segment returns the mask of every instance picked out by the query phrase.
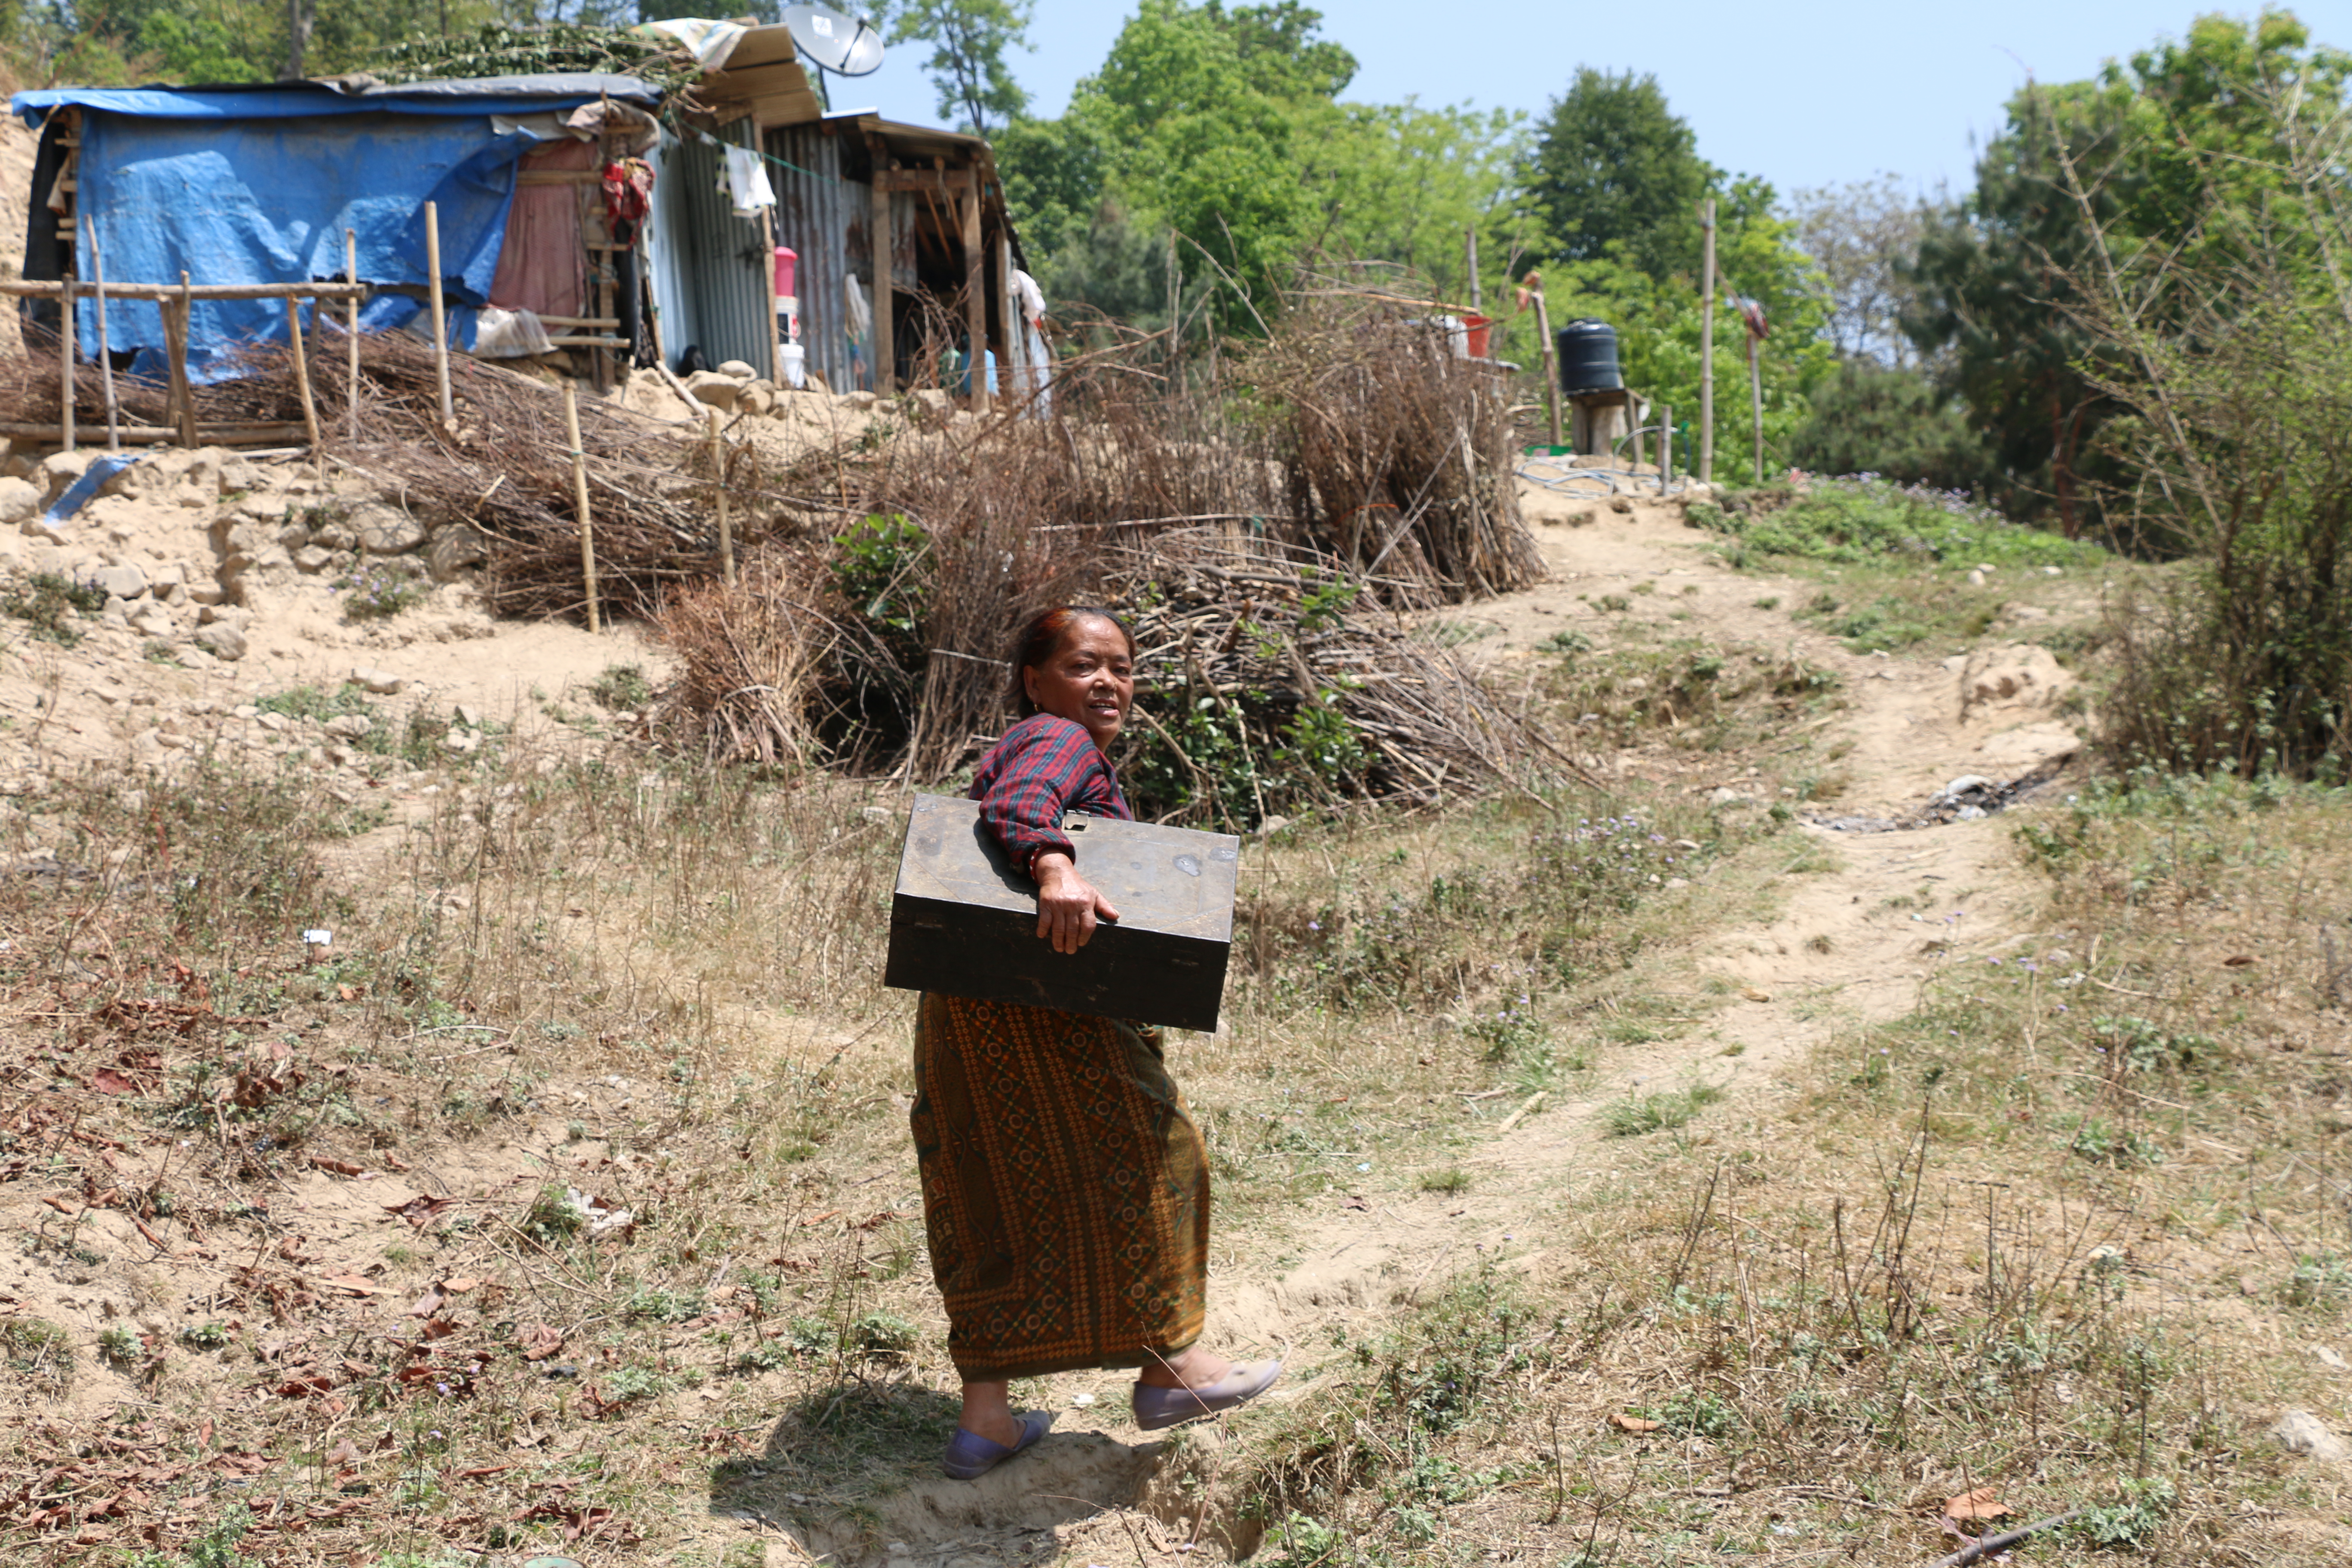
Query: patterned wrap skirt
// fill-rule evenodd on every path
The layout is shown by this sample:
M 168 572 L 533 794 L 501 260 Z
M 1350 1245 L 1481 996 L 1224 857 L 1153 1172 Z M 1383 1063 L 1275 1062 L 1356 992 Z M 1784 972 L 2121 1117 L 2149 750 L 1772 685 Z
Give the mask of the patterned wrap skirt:
M 950 1320 L 950 1352 L 964 1382 L 997 1381 L 1076 1369 L 1135 1367 L 1192 1344 L 1202 1329 L 1210 1196 L 1204 1146 L 1165 1067 L 1158 1032 L 1112 1019 L 925 993 L 919 1000 L 915 1048 L 916 1094 L 910 1119 L 920 1169 L 929 1248 Z

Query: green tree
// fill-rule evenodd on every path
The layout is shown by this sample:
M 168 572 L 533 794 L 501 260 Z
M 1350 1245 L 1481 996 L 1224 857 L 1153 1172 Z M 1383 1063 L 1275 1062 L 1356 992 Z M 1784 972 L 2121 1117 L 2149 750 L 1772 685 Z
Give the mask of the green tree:
M 1034 15 L 1034 0 L 900 0 L 881 13 L 892 43 L 928 42 L 933 49 L 925 66 L 937 89 L 939 113 L 982 136 L 1009 124 L 1026 110 L 1028 96 L 1016 80 L 1005 58 L 1009 50 L 1027 48 L 1027 30 Z
M 2086 331 L 2087 290 L 2106 268 L 2146 267 L 2135 305 L 2151 326 L 2179 321 L 2197 305 L 2188 284 L 2247 261 L 2252 233 L 2311 235 L 2309 224 L 2271 225 L 2315 198 L 2292 180 L 2279 118 L 2267 108 L 2282 83 L 2316 102 L 2341 105 L 2347 66 L 2341 52 L 2312 47 L 2308 30 L 2288 12 L 2269 10 L 2252 22 L 2215 16 L 2085 82 L 2027 88 L 2010 101 L 2008 124 L 1979 161 L 1975 188 L 1962 203 L 1931 218 L 1909 276 L 1918 292 L 1904 329 L 1923 350 L 1948 354 L 1948 375 L 2010 478 L 2011 510 L 2046 508 L 2071 536 L 2095 525 L 2103 515 L 2093 491 L 2126 477 L 2099 437 L 2118 405 L 2102 387 L 2106 335 Z
M 1807 416 L 1789 436 L 1789 457 L 1792 466 L 1830 476 L 1871 473 L 1904 482 L 1923 482 L 1943 489 L 1980 493 L 1991 490 L 1998 477 L 1980 437 L 1970 426 L 1965 407 L 1918 369 L 1885 366 L 1865 356 L 1846 357 L 1825 381 L 1811 389 Z
M 1569 90 L 1554 101 L 1538 131 L 1527 181 L 1530 196 L 1545 214 L 1560 260 L 1592 261 L 1615 254 L 1654 278 L 1697 274 L 1701 251 L 1698 205 L 1718 176 L 1697 154 L 1694 132 L 1671 111 L 1654 76 L 1608 72 L 1580 67 Z

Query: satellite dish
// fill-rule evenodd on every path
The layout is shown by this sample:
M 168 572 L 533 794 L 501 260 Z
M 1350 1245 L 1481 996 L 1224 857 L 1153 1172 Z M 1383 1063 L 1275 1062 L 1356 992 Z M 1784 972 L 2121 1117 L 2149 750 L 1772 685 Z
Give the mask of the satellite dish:
M 864 18 L 854 19 L 823 5 L 804 4 L 788 6 L 779 18 L 790 31 L 799 52 L 814 66 L 848 78 L 872 74 L 884 61 L 884 42 L 880 34 Z

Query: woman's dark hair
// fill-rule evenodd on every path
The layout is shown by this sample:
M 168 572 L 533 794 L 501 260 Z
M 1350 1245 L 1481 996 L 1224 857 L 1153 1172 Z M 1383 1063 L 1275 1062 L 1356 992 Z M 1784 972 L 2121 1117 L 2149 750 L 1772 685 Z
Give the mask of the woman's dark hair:
M 1117 615 L 1106 608 L 1086 605 L 1064 605 L 1048 608 L 1031 618 L 1015 639 L 1009 660 L 1011 666 L 1010 696 L 1018 717 L 1026 719 L 1039 710 L 1027 693 L 1023 671 L 1042 667 L 1059 651 L 1070 629 L 1082 620 L 1098 618 L 1110 624 L 1124 639 L 1130 659 L 1136 652 L 1133 633 Z

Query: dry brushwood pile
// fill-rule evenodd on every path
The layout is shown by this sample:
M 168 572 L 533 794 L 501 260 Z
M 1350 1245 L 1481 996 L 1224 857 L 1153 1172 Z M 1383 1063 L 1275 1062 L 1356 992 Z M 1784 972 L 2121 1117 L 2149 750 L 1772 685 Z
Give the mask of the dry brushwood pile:
M 1133 616 L 1150 689 L 1125 775 L 1138 808 L 1158 816 L 1235 823 L 1356 797 L 1433 801 L 1540 777 L 1568 766 L 1522 714 L 1502 705 L 1452 656 L 1407 632 L 1394 614 L 1527 586 L 1541 571 L 1510 485 L 1507 411 L 1485 369 L 1453 360 L 1441 335 L 1386 317 L 1363 303 L 1304 307 L 1223 381 L 1169 374 L 1133 353 L 1097 355 L 1057 384 L 1057 419 L 997 421 L 965 433 L 919 429 L 873 450 L 814 454 L 782 473 L 766 500 L 797 521 L 732 591 L 709 584 L 676 595 L 659 623 L 686 667 L 667 708 L 673 736 L 707 753 L 765 763 L 826 754 L 861 768 L 936 780 L 968 762 L 1003 720 L 1006 645 L 1024 615 L 1056 599 L 1109 602 Z
M 362 335 L 360 400 L 356 421 L 341 357 L 311 353 L 311 394 L 329 455 L 376 477 L 386 496 L 417 517 L 469 521 L 486 534 L 490 552 L 486 597 L 499 615 L 584 616 L 585 599 L 568 440 L 561 395 L 546 383 L 457 354 L 449 360 L 457 427 L 442 426 L 432 347 L 405 332 Z M 667 589 L 718 570 L 706 447 L 629 411 L 584 395 L 578 401 L 596 532 L 600 594 L 608 609 L 650 615 Z M 289 348 L 263 342 L 242 351 L 243 375 L 192 389 L 197 420 L 207 425 L 300 425 L 302 411 Z M 60 416 L 58 376 L 49 357 L 0 356 L 0 420 L 54 426 Z M 118 374 L 114 386 L 123 424 L 167 425 L 168 389 L 163 384 Z M 77 378 L 76 416 L 84 430 L 102 430 L 107 413 L 97 376 Z M 729 482 L 750 493 L 759 489 L 759 449 L 746 442 L 729 445 Z M 757 541 L 757 517 L 738 516 L 739 537 Z

